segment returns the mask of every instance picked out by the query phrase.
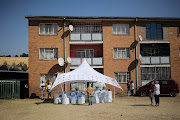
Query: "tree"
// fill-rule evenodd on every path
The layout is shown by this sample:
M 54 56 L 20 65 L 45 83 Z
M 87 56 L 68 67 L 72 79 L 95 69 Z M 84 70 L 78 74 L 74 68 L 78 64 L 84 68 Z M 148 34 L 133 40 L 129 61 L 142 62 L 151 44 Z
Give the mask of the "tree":
M 19 56 L 21 57 L 28 57 L 28 54 L 24 53 L 21 55 Z
M 8 69 L 7 65 L 2 65 L 1 67 L 0 65 L 0 70 L 8 70 Z
M 27 65 L 25 63 L 22 67 L 23 72 L 24 71 L 27 71 L 28 69 Z
M 0 55 L 0 57 L 5 57 L 5 55 Z
M 20 57 L 17 55 L 15 55 L 15 57 Z
M 11 57 L 11 55 L 7 55 L 6 57 Z

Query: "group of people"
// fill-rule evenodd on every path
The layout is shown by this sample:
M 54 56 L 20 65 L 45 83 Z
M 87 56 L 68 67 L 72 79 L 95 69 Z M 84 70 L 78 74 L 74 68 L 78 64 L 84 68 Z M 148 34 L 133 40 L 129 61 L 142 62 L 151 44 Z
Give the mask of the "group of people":
M 45 90 L 47 90 L 48 96 L 48 98 L 52 98 L 51 97 L 52 90 L 51 92 L 52 85 L 52 81 L 51 83 L 49 79 L 47 83 L 43 83 L 45 82 L 43 80 L 40 84 L 41 95 L 41 99 L 44 99 L 45 97 Z
M 150 92 L 149 96 L 151 101 L 151 105 L 153 105 L 153 95 L 155 99 L 155 103 L 156 105 L 154 106 L 159 106 L 159 102 L 160 88 L 160 84 L 159 86 L 158 81 L 155 81 L 155 83 L 154 88 L 153 86 L 150 90 Z
M 153 96 L 155 99 L 155 106 L 159 106 L 159 102 L 160 88 L 160 84 L 159 86 L 158 81 L 155 81 L 155 85 L 152 87 L 151 87 L 149 96 L 151 101 L 151 105 L 153 105 Z M 134 85 L 133 81 L 128 81 L 127 83 L 128 95 L 130 92 L 130 96 L 133 96 L 134 94 Z

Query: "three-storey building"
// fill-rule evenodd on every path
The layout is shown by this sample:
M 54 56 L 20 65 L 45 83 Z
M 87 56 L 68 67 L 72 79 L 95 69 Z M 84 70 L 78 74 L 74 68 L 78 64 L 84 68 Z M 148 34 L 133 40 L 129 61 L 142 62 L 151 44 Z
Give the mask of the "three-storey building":
M 39 96 L 40 92 L 39 86 L 41 81 L 51 80 L 52 82 L 55 80 L 57 73 L 61 73 L 68 72 L 77 68 L 84 58 L 86 58 L 87 62 L 97 71 L 110 77 L 115 77 L 124 90 L 128 89 L 126 85 L 129 80 L 134 81 L 137 89 L 139 85 L 143 85 L 154 79 L 175 79 L 180 85 L 180 76 L 178 75 L 180 72 L 180 32 L 179 28 L 180 22 L 180 18 L 147 18 L 139 17 L 141 18 L 133 17 L 87 17 L 41 16 L 25 16 L 29 21 L 29 79 L 30 95 L 34 93 Z M 87 88 L 87 83 L 76 83 L 70 84 L 61 87 L 65 87 L 67 92 L 77 86 L 82 89 Z M 66 62 L 64 66 L 58 66 L 58 60 L 61 56 Z M 69 56 L 72 60 L 71 64 L 66 61 Z M 107 85 L 105 89 L 113 89 L 112 86 Z M 69 31 L 69 25 L 73 25 L 73 30 Z M 122 91 L 117 89 L 116 92 L 120 92 Z

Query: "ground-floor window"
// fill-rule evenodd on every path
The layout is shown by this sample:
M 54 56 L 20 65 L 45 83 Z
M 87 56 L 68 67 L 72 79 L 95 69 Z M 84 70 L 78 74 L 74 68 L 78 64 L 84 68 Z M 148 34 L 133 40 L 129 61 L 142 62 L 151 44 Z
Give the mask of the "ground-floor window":
M 131 80 L 131 76 L 130 72 L 116 72 L 115 71 L 114 76 L 117 81 L 118 82 L 122 83 L 127 82 L 130 80 Z
M 71 91 L 86 91 L 86 90 L 87 86 L 86 88 L 87 84 L 88 83 L 82 83 L 84 82 L 80 83 L 71 83 Z
M 141 67 L 141 80 L 146 80 L 161 79 L 170 79 L 171 77 L 170 67 Z
M 43 80 L 44 83 L 48 82 L 48 80 L 50 80 L 53 84 L 57 76 L 57 74 L 40 74 L 40 84 Z

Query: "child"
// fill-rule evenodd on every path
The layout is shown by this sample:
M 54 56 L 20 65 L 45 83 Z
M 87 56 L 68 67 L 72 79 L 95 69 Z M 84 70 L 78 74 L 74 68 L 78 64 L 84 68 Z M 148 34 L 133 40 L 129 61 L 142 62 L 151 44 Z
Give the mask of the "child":
M 151 107 L 153 104 L 153 89 L 150 89 L 150 95 L 149 95 L 151 102 Z

